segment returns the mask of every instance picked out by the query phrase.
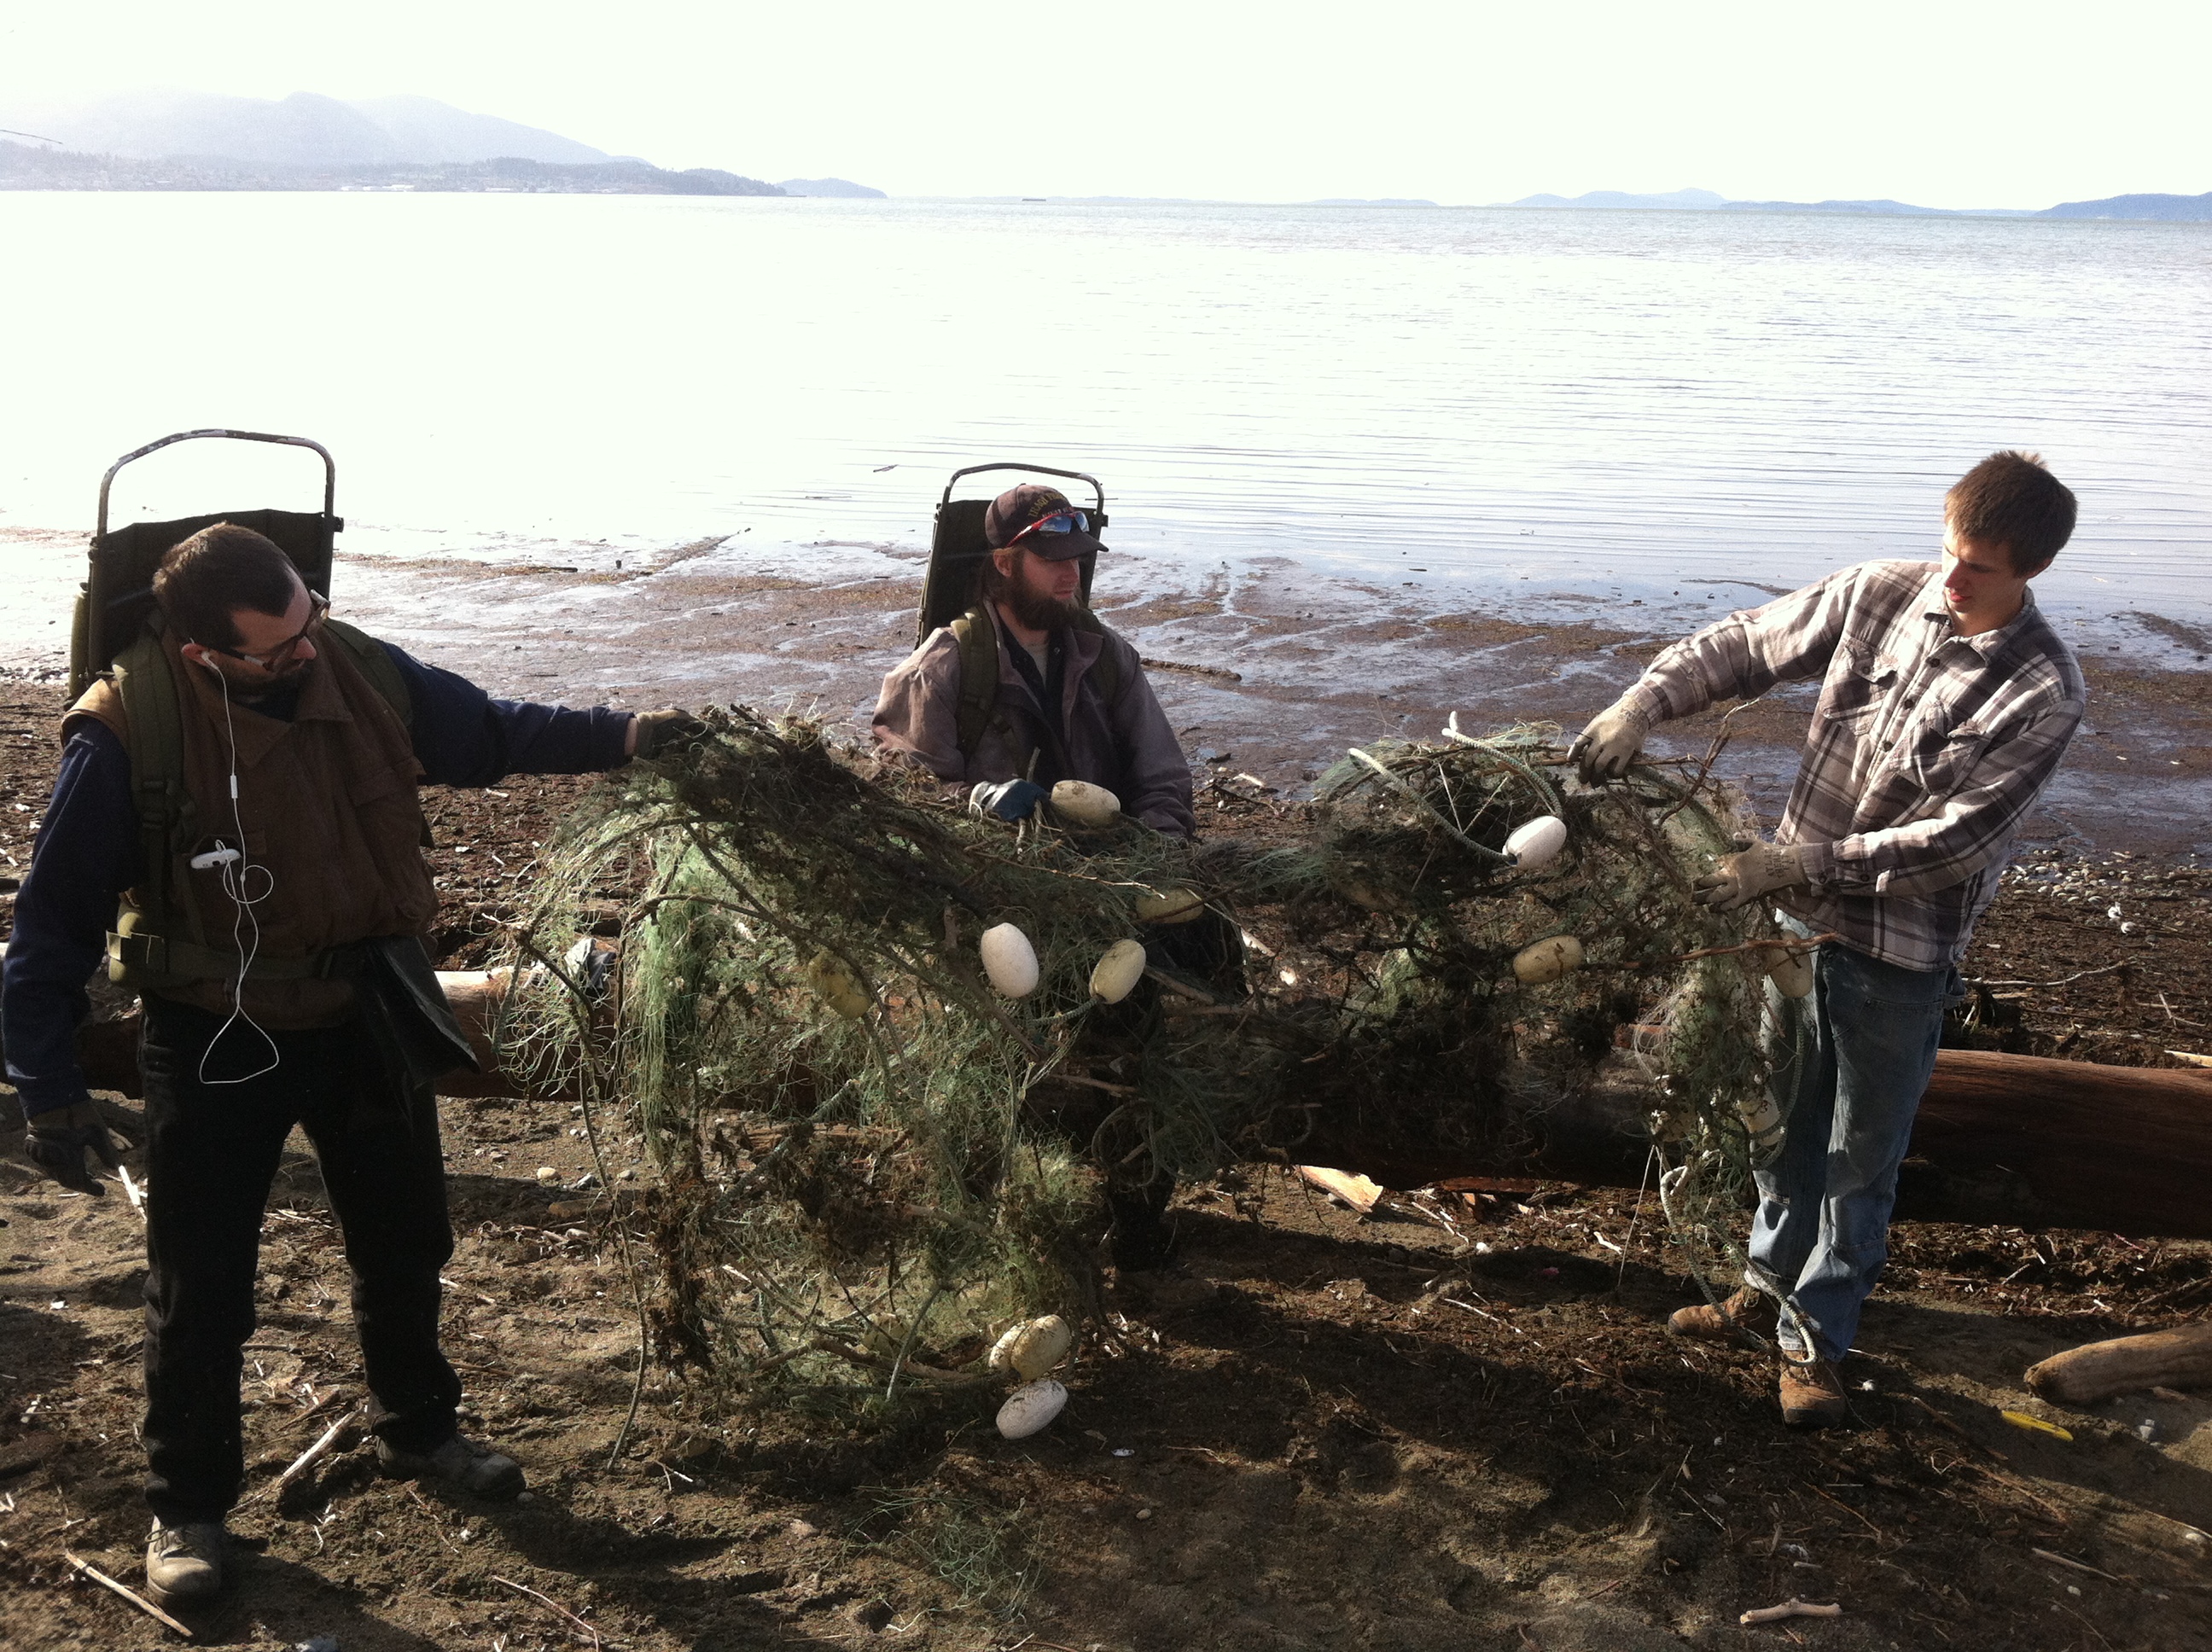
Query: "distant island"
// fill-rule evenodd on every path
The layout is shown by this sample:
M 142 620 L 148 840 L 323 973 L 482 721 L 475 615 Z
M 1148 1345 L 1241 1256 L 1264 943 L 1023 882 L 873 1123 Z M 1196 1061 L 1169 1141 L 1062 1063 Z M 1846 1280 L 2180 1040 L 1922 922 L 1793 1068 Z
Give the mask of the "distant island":
M 418 96 L 398 96 L 349 102 L 304 91 L 275 100 L 163 89 L 68 105 L 0 107 L 0 189 L 75 191 L 338 191 L 656 194 L 712 196 L 878 195 L 881 192 L 840 179 L 796 180 L 787 188 L 717 167 L 666 170 L 635 156 L 612 155 L 561 135 Z
M 812 179 L 793 179 L 782 180 L 776 187 L 784 194 L 795 197 L 832 198 L 888 198 L 884 191 L 844 179 L 834 178 Z
M 1636 194 L 1609 191 L 1591 191 L 1571 199 L 1553 194 L 1533 195 L 1500 206 L 1561 210 L 1654 210 L 1753 212 L 1804 212 L 1865 216 L 1951 216 L 2185 221 L 2212 221 L 2212 195 L 2130 194 L 2093 201 L 2069 203 L 2043 210 L 1929 208 L 1887 199 L 1808 202 L 1734 200 L 1705 190 L 1686 189 L 1662 194 Z

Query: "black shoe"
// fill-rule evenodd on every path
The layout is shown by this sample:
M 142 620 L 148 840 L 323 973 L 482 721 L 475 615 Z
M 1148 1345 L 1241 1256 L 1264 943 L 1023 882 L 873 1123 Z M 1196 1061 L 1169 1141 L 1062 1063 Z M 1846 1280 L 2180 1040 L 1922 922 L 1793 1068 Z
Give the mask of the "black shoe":
M 523 1470 L 513 1459 L 456 1434 L 427 1453 L 400 1450 L 380 1437 L 375 1442 L 375 1452 L 384 1473 L 392 1478 L 435 1479 L 477 1496 L 490 1499 L 510 1499 L 526 1489 Z
M 204 1600 L 221 1590 L 227 1534 L 222 1521 L 165 1524 L 155 1522 L 146 1550 L 145 1570 L 149 1593 L 156 1604 L 165 1606 Z

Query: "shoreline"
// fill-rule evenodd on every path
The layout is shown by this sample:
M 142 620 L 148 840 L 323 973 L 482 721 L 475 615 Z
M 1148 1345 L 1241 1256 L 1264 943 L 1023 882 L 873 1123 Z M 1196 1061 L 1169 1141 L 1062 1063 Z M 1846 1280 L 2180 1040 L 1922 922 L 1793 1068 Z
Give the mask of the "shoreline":
M 1206 568 L 1119 552 L 1093 595 L 1098 613 L 1136 645 L 1191 761 L 1249 774 L 1292 795 L 1350 745 L 1389 737 L 1432 738 L 1455 710 L 1471 728 L 1547 721 L 1571 731 L 1613 699 L 1668 642 L 1761 593 L 1747 583 L 1659 606 L 1542 591 L 1480 603 L 1465 588 L 1384 585 L 1269 557 Z M 825 543 L 737 568 L 713 539 L 640 556 L 635 546 L 561 563 L 378 556 L 346 562 L 334 594 L 345 617 L 504 696 L 629 707 L 731 701 L 803 710 L 863 735 L 880 679 L 912 647 L 924 556 L 906 548 Z M 2212 635 L 2145 615 L 2137 621 L 2155 645 L 2138 651 L 2106 635 L 2078 644 L 2091 687 L 2090 716 L 2021 841 L 2162 854 L 2212 854 L 2212 699 L 2206 669 L 2180 665 Z M 1717 766 L 1770 821 L 1780 811 L 1817 683 L 1788 685 L 1731 722 L 1732 741 Z M 65 661 L 66 613 L 0 637 L 0 668 L 15 676 L 52 677 Z M 1717 710 L 1656 732 L 1656 755 L 1704 755 Z M 58 559 L 81 556 L 79 537 L 38 534 Z

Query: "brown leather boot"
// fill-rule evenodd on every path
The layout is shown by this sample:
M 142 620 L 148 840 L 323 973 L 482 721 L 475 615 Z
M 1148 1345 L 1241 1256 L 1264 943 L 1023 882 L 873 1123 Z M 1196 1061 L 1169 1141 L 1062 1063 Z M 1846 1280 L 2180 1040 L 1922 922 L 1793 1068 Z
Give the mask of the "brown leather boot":
M 1772 1335 L 1778 1317 L 1772 1297 L 1744 1285 L 1723 1300 L 1721 1306 L 1728 1311 L 1726 1318 L 1712 1306 L 1702 1303 L 1676 1310 L 1668 1320 L 1665 1329 L 1671 1336 L 1717 1342 L 1735 1341 L 1737 1333 L 1729 1321 L 1763 1335 Z
M 1796 1428 L 1815 1429 L 1842 1424 L 1848 1418 L 1848 1402 L 1836 1365 L 1824 1359 L 1796 1360 L 1785 1357 L 1780 1364 L 1779 1398 L 1784 1424 Z

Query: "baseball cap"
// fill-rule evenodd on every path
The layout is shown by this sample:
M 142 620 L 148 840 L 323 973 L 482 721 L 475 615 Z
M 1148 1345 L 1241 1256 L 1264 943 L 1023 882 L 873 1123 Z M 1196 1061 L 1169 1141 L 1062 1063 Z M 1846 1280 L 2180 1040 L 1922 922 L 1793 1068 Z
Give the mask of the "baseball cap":
M 995 550 L 1016 543 L 1044 560 L 1066 560 L 1097 553 L 1105 547 L 1089 530 L 1089 514 L 1073 507 L 1062 493 L 1050 487 L 1031 483 L 1012 488 L 994 499 L 986 512 L 984 529 L 987 544 Z M 1024 531 L 1052 518 L 1067 518 L 1065 525 L 1051 522 L 1034 531 Z

